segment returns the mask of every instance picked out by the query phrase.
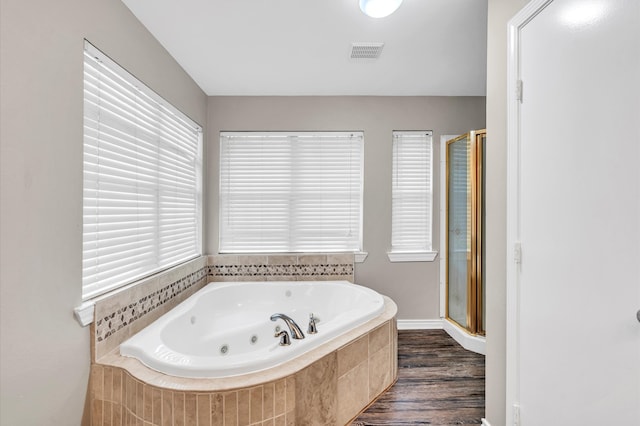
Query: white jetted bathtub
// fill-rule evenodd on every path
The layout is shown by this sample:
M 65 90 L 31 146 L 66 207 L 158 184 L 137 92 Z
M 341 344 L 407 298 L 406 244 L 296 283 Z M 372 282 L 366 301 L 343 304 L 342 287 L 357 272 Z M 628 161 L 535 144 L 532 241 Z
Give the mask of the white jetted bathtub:
M 283 363 L 321 345 L 330 340 L 379 315 L 384 309 L 384 298 L 373 290 L 345 281 L 302 281 L 298 282 L 237 282 L 211 283 L 147 327 L 120 345 L 120 355 L 134 357 L 150 368 L 169 375 L 196 378 L 216 378 L 234 376 L 263 370 Z M 292 318 L 305 335 L 304 339 L 291 339 L 290 346 L 280 346 L 280 338 L 274 336 L 277 328 L 289 332 L 289 328 L 282 319 L 270 320 L 272 314 L 283 314 Z M 317 334 L 308 333 L 310 313 L 316 318 Z

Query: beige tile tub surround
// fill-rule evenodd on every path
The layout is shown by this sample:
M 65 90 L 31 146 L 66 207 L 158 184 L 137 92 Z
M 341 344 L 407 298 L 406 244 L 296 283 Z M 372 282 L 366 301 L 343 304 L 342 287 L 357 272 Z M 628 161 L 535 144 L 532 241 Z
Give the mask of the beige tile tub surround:
M 133 358 L 121 357 L 118 352 L 119 344 L 151 323 L 211 281 L 302 281 L 345 280 L 353 282 L 353 254 L 286 254 L 282 255 L 226 255 L 204 256 L 141 281 L 96 301 L 95 320 L 92 325 L 92 360 L 90 384 L 92 425 L 270 425 L 343 425 L 353 418 L 395 381 L 397 374 L 397 352 L 396 305 L 385 296 L 385 311 L 378 317 L 283 365 L 259 372 L 241 376 L 218 379 L 188 379 L 164 375 L 146 367 Z
M 380 316 L 282 365 L 263 371 L 240 376 L 217 379 L 192 379 L 169 376 L 151 370 L 133 358 L 121 357 L 115 349 L 92 365 L 91 382 L 92 426 L 110 425 L 218 425 L 222 426 L 237 425 L 315 425 L 320 426 L 345 425 L 397 380 L 397 353 L 396 304 L 385 296 L 385 310 Z

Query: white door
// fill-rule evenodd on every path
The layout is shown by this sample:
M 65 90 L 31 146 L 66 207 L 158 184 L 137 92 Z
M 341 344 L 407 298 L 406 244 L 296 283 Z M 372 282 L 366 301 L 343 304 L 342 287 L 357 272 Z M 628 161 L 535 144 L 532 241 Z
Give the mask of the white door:
M 508 263 L 508 337 L 507 407 L 508 423 L 526 426 L 563 425 L 575 426 L 640 425 L 640 322 L 635 316 L 640 307 L 640 0 L 533 0 L 511 23 L 510 85 L 509 150 L 508 243 L 513 250 Z M 522 83 L 521 100 L 517 88 L 519 79 Z

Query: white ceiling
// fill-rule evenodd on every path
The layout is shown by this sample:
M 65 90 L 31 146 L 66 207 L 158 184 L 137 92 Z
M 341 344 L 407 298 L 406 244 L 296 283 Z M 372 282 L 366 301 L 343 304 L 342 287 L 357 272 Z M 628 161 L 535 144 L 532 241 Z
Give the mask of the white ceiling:
M 355 0 L 122 0 L 205 92 L 209 95 L 400 95 L 484 96 L 486 92 L 486 46 L 487 0 L 406 0 L 395 13 L 386 18 L 376 19 L 364 16 Z M 385 42 L 381 57 L 376 60 L 351 60 L 349 56 L 352 42 Z

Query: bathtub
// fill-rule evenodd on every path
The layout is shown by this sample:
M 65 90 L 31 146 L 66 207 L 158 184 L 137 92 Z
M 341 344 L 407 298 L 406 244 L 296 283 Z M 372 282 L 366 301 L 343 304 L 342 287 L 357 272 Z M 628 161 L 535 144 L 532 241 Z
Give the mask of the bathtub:
M 134 357 L 149 368 L 168 375 L 187 378 L 222 378 L 252 373 L 275 367 L 306 353 L 378 316 L 384 311 L 384 297 L 373 290 L 345 281 L 295 282 L 235 282 L 211 283 L 147 327 L 120 345 L 120 355 Z M 291 339 L 291 346 L 280 346 L 280 339 L 273 335 L 278 329 L 290 331 L 282 319 L 273 322 L 269 319 L 273 313 L 286 314 L 296 322 L 305 334 L 304 340 Z M 317 334 L 308 334 L 307 329 L 310 313 L 316 318 Z

